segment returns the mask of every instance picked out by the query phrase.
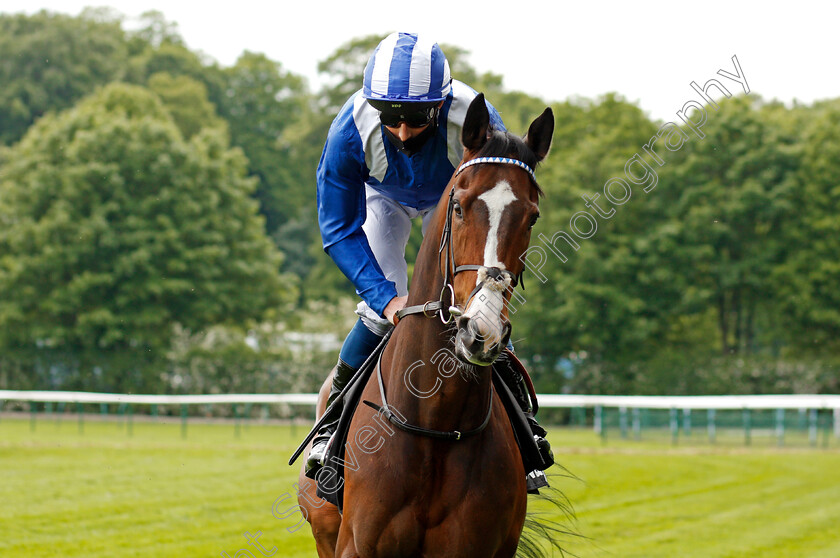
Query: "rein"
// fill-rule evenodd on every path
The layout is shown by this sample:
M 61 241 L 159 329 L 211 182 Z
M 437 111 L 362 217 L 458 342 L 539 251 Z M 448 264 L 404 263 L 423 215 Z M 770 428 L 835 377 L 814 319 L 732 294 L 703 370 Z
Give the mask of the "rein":
M 381 369 L 381 355 L 377 362 L 376 369 L 381 399 L 383 404 L 380 406 L 364 399 L 363 403 L 383 414 L 388 420 L 398 428 L 408 433 L 432 438 L 452 441 L 456 441 L 473 436 L 483 431 L 489 423 L 492 415 L 493 387 L 491 381 L 491 388 L 488 409 L 485 417 L 482 423 L 477 428 L 464 432 L 456 430 L 450 431 L 442 431 L 424 428 L 412 425 L 408 423 L 404 420 L 396 416 L 387 403 Z
M 475 264 L 455 265 L 452 241 L 452 217 L 454 210 L 454 184 L 450 191 L 444 228 L 439 249 L 439 268 L 443 258 L 443 286 L 439 299 L 401 309 L 395 315 L 400 319 L 411 314 L 420 314 L 432 319 L 437 313 L 444 324 L 449 324 L 455 316 L 463 314 L 462 310 L 455 305 L 454 292 L 451 280 L 457 273 L 464 271 L 477 271 L 480 280 L 469 296 L 466 305 L 477 294 L 489 279 L 493 279 L 495 285 L 504 284 L 504 288 L 522 283 L 522 273 L 518 277 L 508 270 Z M 423 428 L 412 425 L 400 418 L 392 411 L 387 402 L 381 368 L 381 354 L 376 365 L 376 371 L 382 407 L 364 399 L 363 403 L 383 414 L 391 423 L 404 432 L 421 436 L 452 441 L 458 441 L 478 434 L 486 428 L 491 419 L 494 388 L 491 381 L 489 404 L 486 415 L 482 423 L 474 429 L 464 432 L 456 430 L 444 431 Z M 509 164 L 514 165 L 526 171 L 535 183 L 534 171 L 525 163 L 516 159 L 501 157 L 479 157 L 461 164 L 454 174 L 453 179 L 464 170 L 476 164 Z M 449 317 L 444 319 L 444 295 L 448 288 L 452 304 L 448 307 Z

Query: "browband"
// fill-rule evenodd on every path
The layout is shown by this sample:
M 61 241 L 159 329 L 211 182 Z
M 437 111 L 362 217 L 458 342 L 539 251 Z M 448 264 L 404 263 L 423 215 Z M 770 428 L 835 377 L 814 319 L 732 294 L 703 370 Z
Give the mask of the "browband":
M 480 157 L 468 161 L 464 163 L 456 170 L 455 174 L 456 176 L 465 169 L 476 164 L 488 163 L 507 164 L 511 164 L 519 167 L 526 171 L 535 180 L 534 172 L 532 168 L 520 160 L 503 157 Z

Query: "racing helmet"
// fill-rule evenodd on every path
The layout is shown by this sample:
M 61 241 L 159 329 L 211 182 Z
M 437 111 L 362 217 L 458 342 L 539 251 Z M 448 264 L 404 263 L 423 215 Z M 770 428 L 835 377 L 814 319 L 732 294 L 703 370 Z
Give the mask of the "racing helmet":
M 424 36 L 412 33 L 393 33 L 380 42 L 369 60 L 364 72 L 363 97 L 380 110 L 395 109 L 399 110 L 402 103 L 410 103 L 414 106 L 423 105 L 435 105 L 446 98 L 451 89 L 451 80 L 449 64 L 444 54 L 438 45 Z

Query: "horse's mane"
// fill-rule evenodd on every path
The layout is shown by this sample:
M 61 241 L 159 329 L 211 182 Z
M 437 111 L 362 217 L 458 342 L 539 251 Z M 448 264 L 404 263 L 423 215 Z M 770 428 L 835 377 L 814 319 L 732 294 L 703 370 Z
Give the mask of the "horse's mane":
M 523 139 L 511 133 L 489 128 L 487 134 L 488 138 L 486 142 L 480 149 L 475 157 L 508 157 L 520 160 L 534 170 L 538 163 L 537 157 L 534 153 L 525 143 Z M 532 180 L 532 184 L 536 189 L 540 197 L 544 197 L 545 194 L 536 182 Z

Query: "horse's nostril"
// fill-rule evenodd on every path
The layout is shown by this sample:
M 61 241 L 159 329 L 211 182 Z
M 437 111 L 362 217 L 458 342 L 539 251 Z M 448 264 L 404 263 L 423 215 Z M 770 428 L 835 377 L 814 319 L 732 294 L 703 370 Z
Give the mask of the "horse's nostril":
M 512 327 L 509 321 L 504 325 L 503 336 L 500 345 L 504 347 L 508 345 L 512 331 Z

